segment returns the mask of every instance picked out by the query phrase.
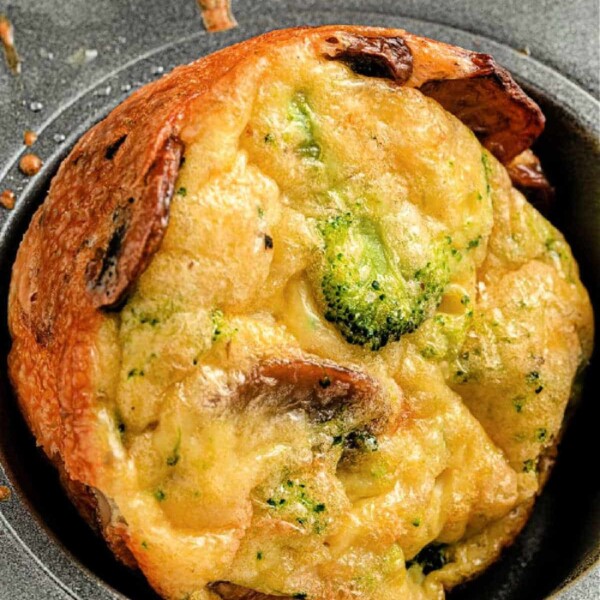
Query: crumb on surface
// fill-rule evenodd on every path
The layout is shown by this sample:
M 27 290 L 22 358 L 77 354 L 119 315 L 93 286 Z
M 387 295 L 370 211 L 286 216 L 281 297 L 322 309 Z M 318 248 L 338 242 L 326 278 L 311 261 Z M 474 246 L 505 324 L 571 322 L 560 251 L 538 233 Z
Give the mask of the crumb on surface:
M 27 146 L 32 146 L 37 140 L 38 136 L 36 132 L 28 129 L 24 131 L 23 136 L 24 144 Z
M 16 198 L 14 192 L 8 189 L 3 191 L 0 195 L 0 205 L 5 208 L 9 210 L 13 209 L 15 204 Z
M 38 173 L 41 168 L 42 164 L 42 160 L 36 155 L 32 153 L 27 153 L 20 158 L 19 164 L 19 168 L 23 174 L 28 176 L 32 176 Z

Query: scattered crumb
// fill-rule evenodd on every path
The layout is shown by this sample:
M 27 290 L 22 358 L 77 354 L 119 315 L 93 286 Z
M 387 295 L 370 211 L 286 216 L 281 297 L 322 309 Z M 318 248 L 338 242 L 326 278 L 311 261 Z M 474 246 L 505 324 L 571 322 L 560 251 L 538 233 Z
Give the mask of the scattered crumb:
M 207 31 L 212 32 L 225 30 L 238 26 L 231 11 L 230 0 L 198 0 L 198 4 L 200 8 L 204 24 Z
M 6 501 L 10 499 L 11 495 L 11 490 L 6 486 L 0 486 L 0 501 Z
M 0 15 L 0 42 L 3 46 L 4 50 L 5 58 L 9 68 L 14 75 L 18 75 L 21 71 L 21 61 L 14 44 L 14 30 L 12 24 L 4 15 Z
M 32 153 L 27 154 L 23 155 L 19 162 L 19 168 L 24 174 L 28 176 L 32 176 L 38 173 L 43 163 L 41 159 L 36 155 Z
M 530 46 L 525 46 L 521 48 L 520 47 L 519 52 L 522 54 L 529 56 L 531 55 L 531 51 L 529 47 Z
M 16 198 L 14 192 L 11 190 L 4 190 L 0 195 L 0 205 L 9 210 L 14 208 Z
M 25 130 L 23 135 L 24 143 L 27 146 L 31 146 L 36 142 L 37 138 L 37 133 L 31 130 Z

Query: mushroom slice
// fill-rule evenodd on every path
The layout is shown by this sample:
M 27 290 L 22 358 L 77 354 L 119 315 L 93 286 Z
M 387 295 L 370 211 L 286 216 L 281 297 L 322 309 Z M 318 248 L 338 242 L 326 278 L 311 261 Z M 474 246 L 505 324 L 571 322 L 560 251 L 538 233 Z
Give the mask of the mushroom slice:
M 555 198 L 555 190 L 546 177 L 538 157 L 530 150 L 526 150 L 514 158 L 507 166 L 508 173 L 515 187 L 521 191 L 534 206 L 544 213 L 551 209 Z
M 269 360 L 257 366 L 248 379 L 236 392 L 238 407 L 248 410 L 299 411 L 306 412 L 312 422 L 319 425 L 338 419 L 343 430 L 348 431 L 367 424 L 371 433 L 380 433 L 389 422 L 392 411 L 390 404 L 377 381 L 363 372 L 343 367 L 327 361 L 319 361 L 308 359 L 295 359 L 291 360 Z
M 133 196 L 125 198 L 115 206 L 106 235 L 97 236 L 103 241 L 97 245 L 94 257 L 87 265 L 86 276 L 89 290 L 97 307 L 111 308 L 119 305 L 129 288 L 145 269 L 161 242 L 168 223 L 170 201 L 172 197 L 183 151 L 183 144 L 175 138 L 167 138 L 162 147 L 157 152 L 153 163 L 143 178 L 143 185 L 139 199 Z M 107 159 L 111 161 L 116 151 L 113 144 L 107 151 Z M 116 141 L 122 145 L 123 137 Z
M 345 63 L 357 74 L 367 76 L 389 78 L 401 85 L 407 82 L 413 72 L 413 59 L 411 51 L 402 37 L 367 36 L 352 34 L 346 34 L 342 36 L 331 36 L 326 39 L 327 45 L 325 56 L 333 60 L 337 60 Z
M 505 69 L 497 65 L 491 56 L 472 52 L 471 59 L 476 70 L 465 77 L 428 81 L 419 88 L 425 94 L 435 99 L 447 110 L 455 115 L 475 133 L 483 145 L 503 163 L 507 163 L 530 146 L 543 130 L 545 122 L 543 114 L 537 104 L 526 95 Z

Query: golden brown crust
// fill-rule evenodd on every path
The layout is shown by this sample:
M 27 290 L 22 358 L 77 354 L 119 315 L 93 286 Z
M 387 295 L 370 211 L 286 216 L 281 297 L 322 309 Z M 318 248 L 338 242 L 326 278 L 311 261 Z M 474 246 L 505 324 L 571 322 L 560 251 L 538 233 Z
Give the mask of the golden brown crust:
M 336 56 L 355 64 L 361 55 L 384 65 L 398 83 L 423 89 L 479 131 L 485 144 L 505 160 L 524 149 L 544 126 L 540 112 L 503 70 L 486 57 L 396 30 L 334 26 L 316 29 L 302 28 L 274 32 L 229 48 L 173 71 L 170 75 L 139 90 L 83 136 L 57 172 L 45 202 L 36 213 L 19 249 L 13 272 L 9 302 L 9 324 L 14 344 L 9 359 L 10 376 L 25 416 L 40 445 L 63 472 L 67 489 L 88 519 L 98 510 L 98 499 L 92 491 L 103 469 L 97 432 L 96 403 L 92 370 L 96 340 L 104 317 L 101 309 L 117 306 L 145 268 L 161 242 L 167 224 L 169 206 L 183 150 L 181 135 L 190 115 L 202 108 L 211 89 L 231 72 L 252 66 L 247 63 L 269 53 L 274 48 L 306 39 L 332 58 L 332 39 L 338 44 L 351 40 Z M 102 530 L 114 551 L 129 564 L 126 526 L 102 524 Z M 493 118 L 483 118 L 485 107 L 493 106 Z M 468 101 L 456 104 L 456 94 L 466 94 Z

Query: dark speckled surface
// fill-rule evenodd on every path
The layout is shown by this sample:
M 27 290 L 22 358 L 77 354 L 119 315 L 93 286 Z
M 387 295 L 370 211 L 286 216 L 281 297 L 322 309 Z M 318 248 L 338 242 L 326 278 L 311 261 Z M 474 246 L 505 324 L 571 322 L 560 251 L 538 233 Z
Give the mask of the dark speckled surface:
M 10 263 L 33 208 L 40 200 L 58 162 L 78 136 L 135 88 L 179 64 L 265 30 L 304 23 L 345 22 L 396 26 L 492 54 L 509 67 L 542 103 L 549 123 L 538 149 L 559 192 L 560 210 L 552 216 L 572 242 L 597 308 L 600 297 L 600 202 L 599 103 L 600 43 L 598 33 L 600 3 L 596 0 L 555 1 L 393 0 L 233 1 L 240 28 L 226 33 L 205 35 L 194 0 L 163 2 L 155 0 L 0 0 L 0 9 L 15 25 L 17 47 L 23 59 L 23 74 L 15 79 L 0 61 L 0 190 L 10 186 L 19 196 L 17 208 L 10 213 L 0 210 L 0 483 L 14 484 L 17 492 L 0 507 L 0 599 L 102 599 L 124 597 L 105 584 L 104 580 L 131 599 L 154 599 L 144 582 L 117 566 L 103 545 L 83 526 L 59 491 L 53 472 L 42 462 L 6 388 L 4 359 L 8 343 L 4 312 Z M 480 579 L 453 594 L 454 599 L 529 600 L 547 597 L 585 568 L 597 557 L 599 524 L 597 480 L 595 432 L 598 414 L 594 399 L 600 396 L 597 367 L 589 379 L 587 396 L 564 441 L 558 466 L 523 536 L 498 565 Z M 46 162 L 39 176 L 27 181 L 14 167 L 22 150 L 22 132 L 28 127 L 41 133 L 34 149 Z M 558 594 L 564 600 L 600 599 L 600 571 L 594 567 Z

